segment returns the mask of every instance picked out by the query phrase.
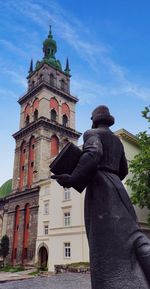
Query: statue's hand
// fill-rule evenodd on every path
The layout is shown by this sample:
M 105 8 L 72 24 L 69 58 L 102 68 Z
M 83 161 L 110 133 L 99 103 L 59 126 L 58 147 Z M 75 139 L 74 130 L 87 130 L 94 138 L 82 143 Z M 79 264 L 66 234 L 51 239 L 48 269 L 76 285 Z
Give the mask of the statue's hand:
M 52 179 L 56 179 L 56 180 L 60 185 L 64 187 L 69 188 L 72 186 L 72 179 L 71 175 L 66 174 L 62 174 L 60 175 L 52 175 L 51 177 Z

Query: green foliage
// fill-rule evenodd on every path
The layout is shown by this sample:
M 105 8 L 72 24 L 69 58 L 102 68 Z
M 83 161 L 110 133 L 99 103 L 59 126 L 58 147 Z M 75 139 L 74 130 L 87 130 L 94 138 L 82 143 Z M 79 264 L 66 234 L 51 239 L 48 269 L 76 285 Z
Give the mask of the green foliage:
M 3 198 L 9 195 L 12 189 L 12 179 L 10 179 L 4 183 L 0 188 L 0 198 Z
M 128 179 L 126 183 L 130 186 L 132 191 L 131 198 L 132 202 L 142 208 L 145 207 L 149 209 L 150 211 L 150 135 L 147 130 L 143 132 L 140 132 L 137 136 L 140 149 L 140 153 L 136 155 L 129 165 L 129 170 L 132 174 L 132 178 Z M 150 105 L 149 107 L 145 107 L 144 111 L 142 111 L 142 116 L 150 122 Z M 150 214 L 148 218 L 148 222 L 150 225 Z
M 68 267 L 76 268 L 80 267 L 84 267 L 85 268 L 89 267 L 89 262 L 78 262 L 74 263 L 68 264 Z
M 4 235 L 1 240 L 0 249 L 0 256 L 1 256 L 5 259 L 9 252 L 9 239 L 7 235 Z
M 16 266 L 14 267 L 10 265 L 6 265 L 5 267 L 0 269 L 0 271 L 7 272 L 16 273 L 17 272 L 24 271 L 24 267 L 20 266 Z

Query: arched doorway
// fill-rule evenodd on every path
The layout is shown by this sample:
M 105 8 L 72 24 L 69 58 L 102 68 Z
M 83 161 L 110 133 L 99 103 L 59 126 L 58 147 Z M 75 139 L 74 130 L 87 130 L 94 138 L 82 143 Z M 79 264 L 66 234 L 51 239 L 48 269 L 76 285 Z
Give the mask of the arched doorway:
M 45 246 L 42 246 L 39 250 L 39 267 L 43 269 L 47 268 L 48 258 L 48 252 Z

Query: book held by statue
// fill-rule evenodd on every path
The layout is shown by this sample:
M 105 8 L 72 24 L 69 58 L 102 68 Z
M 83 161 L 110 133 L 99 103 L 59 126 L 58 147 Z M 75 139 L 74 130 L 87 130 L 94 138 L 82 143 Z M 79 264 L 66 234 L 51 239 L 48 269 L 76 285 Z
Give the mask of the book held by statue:
M 64 174 L 72 174 L 72 173 L 78 162 L 82 154 L 82 150 L 77 146 L 74 144 L 70 142 L 69 141 L 66 145 L 56 157 L 49 167 L 50 167 L 51 172 L 57 175 Z

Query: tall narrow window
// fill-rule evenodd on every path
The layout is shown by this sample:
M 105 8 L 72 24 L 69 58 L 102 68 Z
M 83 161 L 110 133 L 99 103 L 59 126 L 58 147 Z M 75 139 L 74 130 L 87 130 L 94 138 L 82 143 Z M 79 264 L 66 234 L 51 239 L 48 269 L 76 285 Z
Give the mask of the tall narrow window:
M 35 109 L 34 114 L 34 121 L 38 119 L 38 111 L 39 110 Z
M 39 83 L 42 82 L 43 78 L 43 76 L 44 75 L 40 74 L 39 79 Z
M 24 111 L 24 119 L 25 125 L 28 125 L 30 121 L 30 113 L 31 111 L 30 106 L 31 105 L 27 104 Z
M 24 226 L 23 241 L 22 257 L 22 262 L 26 259 L 27 259 L 28 248 L 29 232 L 29 228 L 30 212 L 30 205 L 28 204 L 26 204 L 24 214 Z
M 44 205 L 44 214 L 47 214 L 45 215 L 49 214 L 49 202 L 45 202 Z
M 36 97 L 32 105 L 33 121 L 34 119 L 34 121 L 38 119 L 38 115 L 39 103 L 39 99 L 37 98 Z
M 54 75 L 52 74 L 50 74 L 50 85 L 54 86 Z
M 67 127 L 68 121 L 68 117 L 65 115 L 63 115 L 63 119 L 62 122 L 63 126 Z
M 64 226 L 70 226 L 71 222 L 71 219 L 70 212 L 65 212 L 64 215 Z
M 48 235 L 48 232 L 49 228 L 48 224 L 44 224 L 44 235 Z
M 63 103 L 62 106 L 62 123 L 64 126 L 68 126 L 70 117 L 70 109 L 67 103 Z
M 64 201 L 70 200 L 70 194 L 71 196 L 70 189 L 69 188 L 64 188 Z
M 34 88 L 35 84 L 35 81 L 32 81 L 31 86 L 31 88 Z
M 29 150 L 28 165 L 28 182 L 27 180 L 28 187 L 32 187 L 31 186 L 33 182 L 33 173 L 34 169 L 35 153 L 35 138 L 33 137 L 31 137 L 29 145 Z
M 56 110 L 55 111 L 58 115 L 59 111 L 59 104 L 56 98 L 54 97 L 53 96 L 50 100 L 50 111 L 52 110 Z
M 23 187 L 24 177 L 24 167 L 25 163 L 26 149 L 26 145 L 25 141 L 24 141 L 21 146 L 20 153 L 20 167 L 19 182 L 19 190 L 21 191 Z
M 51 157 L 53 157 L 57 155 L 59 151 L 59 141 L 57 137 L 57 135 L 56 137 L 55 135 L 51 137 Z
M 55 110 L 53 108 L 51 111 L 51 119 L 52 121 L 56 121 L 57 115 Z
M 70 242 L 66 242 L 65 244 L 64 242 L 64 258 L 70 258 L 71 256 L 71 246 Z
M 12 263 L 14 263 L 17 257 L 18 240 L 18 238 L 19 225 L 20 219 L 20 207 L 18 206 L 16 206 L 15 213 L 14 227 L 13 240 L 12 256 Z
M 64 90 L 65 90 L 65 82 L 63 78 L 61 81 L 61 89 Z
M 27 126 L 30 122 L 30 116 L 28 114 L 26 117 L 25 123 Z

